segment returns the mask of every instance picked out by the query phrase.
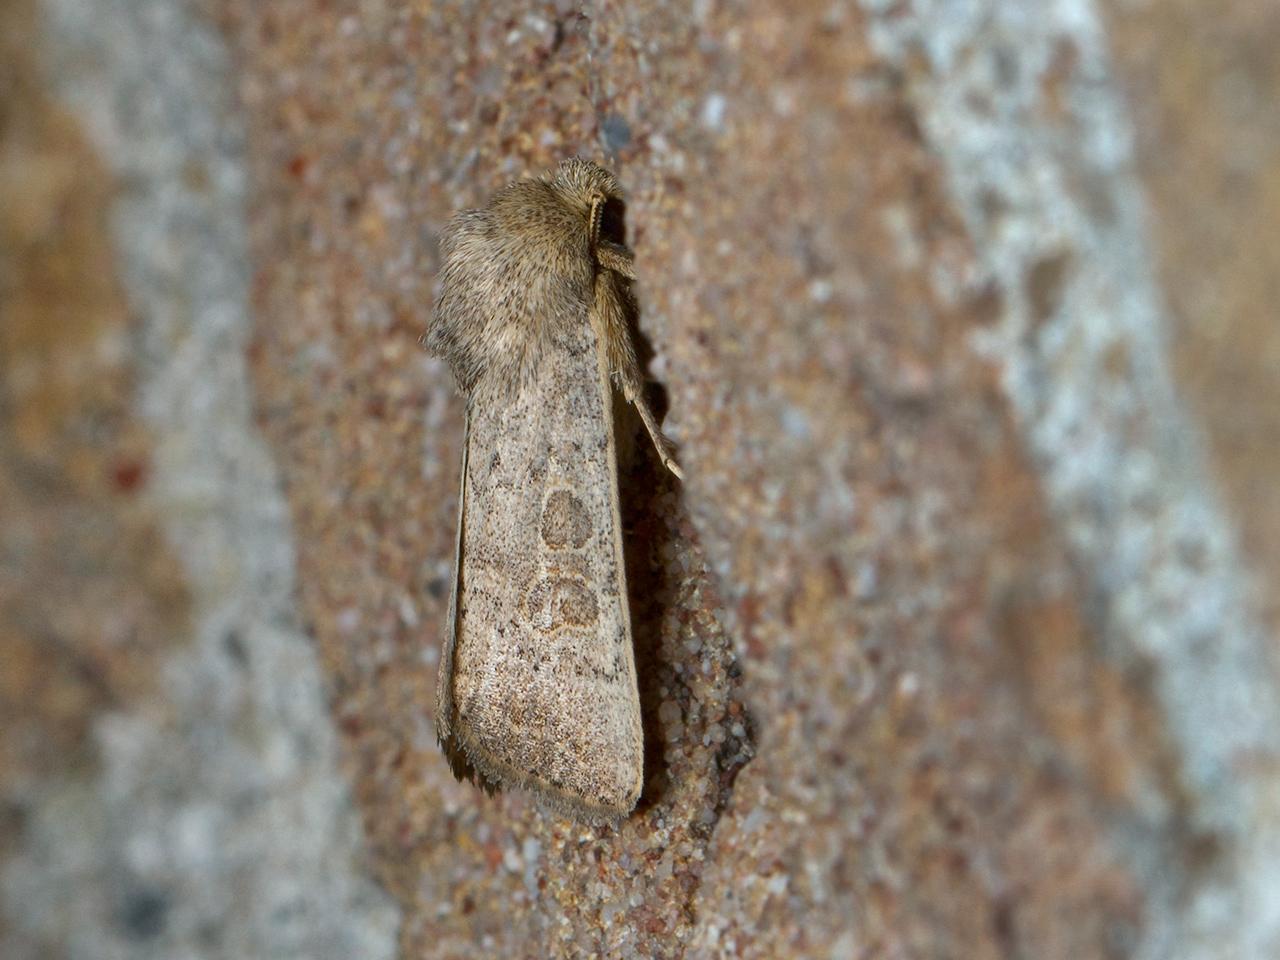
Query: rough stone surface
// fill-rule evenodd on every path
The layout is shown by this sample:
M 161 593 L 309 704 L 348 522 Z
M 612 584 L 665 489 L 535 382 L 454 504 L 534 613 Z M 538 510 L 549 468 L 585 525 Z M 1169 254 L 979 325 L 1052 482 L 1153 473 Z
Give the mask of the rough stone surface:
M 5 112 L 3 398 L 4 442 L 0 449 L 0 502 L 4 535 L 0 564 L 0 812 L 0 954 L 6 958 L 379 958 L 393 955 L 395 908 L 370 881 L 359 826 L 336 762 L 336 738 L 313 651 L 293 612 L 291 534 L 272 463 L 252 423 L 244 353 L 248 324 L 243 150 L 223 42 L 208 21 L 183 4 L 126 1 L 102 6 L 44 4 L 40 35 L 30 5 L 5 8 L 6 65 L 15 95 Z
M 113 3 L 96 18 L 71 0 L 42 0 L 43 24 L 22 13 L 24 111 L 5 115 L 5 259 L 3 396 L 0 731 L 0 945 L 7 956 L 392 956 L 420 956 L 1249 958 L 1280 954 L 1280 839 L 1274 601 L 1256 587 L 1276 575 L 1280 507 L 1256 477 L 1276 457 L 1269 261 L 1230 252 L 1280 249 L 1267 205 L 1280 135 L 1265 122 L 1267 78 L 1280 74 L 1280 25 L 1261 0 L 1232 0 L 1219 18 L 1186 0 L 1128 3 L 902 0 L 491 5 L 304 0 Z M 417 348 L 433 296 L 439 230 L 450 212 L 574 152 L 611 163 L 626 188 L 649 370 L 689 480 L 674 482 L 625 420 L 621 485 L 647 752 L 641 808 L 620 826 L 584 828 L 453 780 L 433 740 L 433 684 L 452 559 L 462 409 L 444 368 Z M 103 882 L 133 893 L 103 905 Z

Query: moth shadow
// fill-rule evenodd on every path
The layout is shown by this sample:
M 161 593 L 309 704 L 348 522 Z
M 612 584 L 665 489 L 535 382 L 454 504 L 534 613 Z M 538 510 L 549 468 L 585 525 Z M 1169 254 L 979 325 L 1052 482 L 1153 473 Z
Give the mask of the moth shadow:
M 662 651 L 662 624 L 665 613 L 675 604 L 677 586 L 672 580 L 664 558 L 673 556 L 680 513 L 678 480 L 665 468 L 650 442 L 638 412 L 615 390 L 613 394 L 620 507 L 624 544 L 624 554 L 644 739 L 644 786 L 636 809 L 642 810 L 660 802 L 671 782 L 658 713 L 664 677 L 673 676 L 675 664 L 667 660 Z M 646 370 L 655 353 L 650 342 L 637 327 L 640 305 L 634 289 L 630 289 L 626 305 L 630 337 L 641 371 Z M 625 246 L 627 238 L 625 202 L 612 198 L 602 210 L 601 236 Z M 669 406 L 665 389 L 655 382 L 646 382 L 646 398 L 660 424 Z
M 662 650 L 663 618 L 676 603 L 676 585 L 667 565 L 677 543 L 680 509 L 678 498 L 679 483 L 660 462 L 633 407 L 618 400 L 615 415 L 619 444 L 619 493 L 628 593 L 644 738 L 644 787 L 637 809 L 644 809 L 661 801 L 670 780 L 658 712 L 662 699 L 663 677 L 671 677 L 676 666 Z M 650 401 L 659 400 L 656 390 L 650 389 Z

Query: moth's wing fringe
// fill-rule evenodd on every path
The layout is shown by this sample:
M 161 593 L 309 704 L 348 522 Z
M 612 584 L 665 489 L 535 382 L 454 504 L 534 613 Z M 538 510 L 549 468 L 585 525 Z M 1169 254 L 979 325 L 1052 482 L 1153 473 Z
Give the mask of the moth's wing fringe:
M 564 793 L 532 773 L 507 764 L 468 739 L 459 728 L 455 728 L 447 744 L 441 743 L 447 751 L 456 751 L 475 775 L 474 782 L 483 787 L 491 796 L 499 785 L 502 789 L 523 789 L 540 805 L 556 814 L 574 819 L 600 824 L 616 825 L 629 814 L 634 805 L 626 811 L 588 803 L 579 797 Z
M 498 792 L 502 784 L 488 776 L 475 765 L 457 737 L 452 734 L 439 738 L 439 743 L 452 772 L 458 781 L 466 780 L 483 790 L 487 795 L 492 796 Z
M 445 632 L 442 642 L 440 659 L 437 674 L 437 711 L 436 722 L 438 739 L 443 745 L 450 735 L 453 723 L 453 665 L 457 631 L 457 613 L 460 584 L 469 452 L 471 428 L 470 404 L 465 412 L 461 470 L 453 574 Z
M 453 664 L 457 632 L 457 614 L 461 569 L 471 423 L 470 406 L 468 402 L 465 417 L 455 556 L 449 606 L 437 676 L 437 710 L 436 717 L 437 739 L 456 778 L 471 781 L 492 796 L 500 784 L 486 776 L 474 766 L 454 735 L 455 725 L 453 687 Z

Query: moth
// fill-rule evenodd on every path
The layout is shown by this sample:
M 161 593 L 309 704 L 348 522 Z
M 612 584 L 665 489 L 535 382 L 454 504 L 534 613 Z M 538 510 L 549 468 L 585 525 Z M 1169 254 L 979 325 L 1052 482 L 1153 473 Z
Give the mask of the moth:
M 553 810 L 587 821 L 614 821 L 633 810 L 643 782 L 643 737 L 623 558 L 613 415 L 613 387 L 635 407 L 665 467 L 683 477 L 648 405 L 629 325 L 634 259 L 618 231 L 622 192 L 613 174 L 593 163 L 573 157 L 542 178 L 517 180 L 495 193 L 485 207 L 456 213 L 443 234 L 441 289 L 424 341 L 429 350 L 447 362 L 467 402 L 454 576 L 438 676 L 436 733 L 456 775 L 477 780 L 485 787 L 526 787 Z

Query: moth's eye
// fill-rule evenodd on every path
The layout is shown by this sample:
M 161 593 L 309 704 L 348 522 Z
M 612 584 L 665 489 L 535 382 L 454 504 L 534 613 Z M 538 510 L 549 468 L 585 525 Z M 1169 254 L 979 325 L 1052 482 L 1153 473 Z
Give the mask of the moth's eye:
M 604 200 L 600 214 L 599 239 L 606 240 L 621 245 L 626 245 L 625 213 L 625 204 L 619 199 L 611 197 Z

